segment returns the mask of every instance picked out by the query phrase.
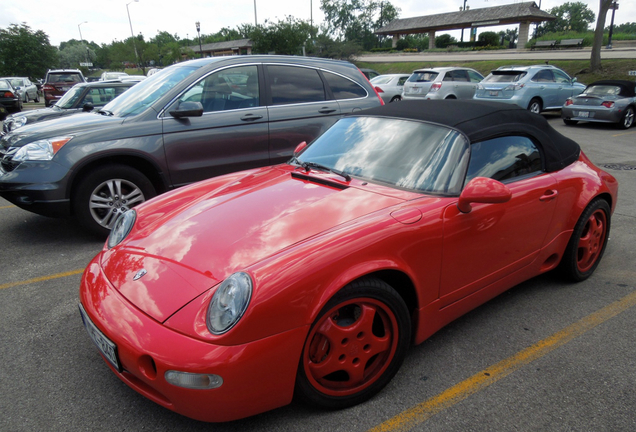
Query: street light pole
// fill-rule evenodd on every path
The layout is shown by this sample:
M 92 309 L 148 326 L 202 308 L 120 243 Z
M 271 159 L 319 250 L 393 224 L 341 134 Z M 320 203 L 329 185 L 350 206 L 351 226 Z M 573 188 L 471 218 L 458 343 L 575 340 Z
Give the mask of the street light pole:
M 255 22 L 255 26 L 259 25 L 257 23 L 257 13 L 256 4 L 256 0 L 254 0 L 254 6 Z
M 461 35 L 460 42 L 463 42 L 464 30 L 463 26 L 461 30 Z M 464 0 L 463 5 L 462 11 L 466 11 L 466 6 L 467 0 Z
M 610 25 L 608 41 L 607 49 L 612 49 L 612 42 L 613 30 L 614 22 L 615 12 L 618 8 L 619 5 L 618 5 L 617 1 L 613 1 L 610 6 L 612 10 L 611 24 Z
M 134 2 L 139 2 L 139 0 L 132 0 L 132 1 L 126 4 L 126 5 L 128 16 L 131 32 L 132 39 L 136 58 L 137 66 L 139 66 L 139 58 L 138 53 L 136 47 L 135 38 L 132 26 L 132 24 L 129 11 L 129 4 L 133 3 Z
M 195 21 L 196 29 L 198 34 L 198 38 L 200 50 L 200 57 L 203 58 L 203 55 L 201 42 L 200 33 L 200 23 L 198 20 L 196 23 Z
M 88 21 L 84 21 L 84 22 L 78 24 L 78 28 L 80 36 L 80 41 L 83 45 L 84 44 L 83 37 L 81 31 L 81 25 L 85 23 L 88 23 Z M 86 47 L 87 51 L 86 63 L 89 63 L 88 52 L 88 47 Z

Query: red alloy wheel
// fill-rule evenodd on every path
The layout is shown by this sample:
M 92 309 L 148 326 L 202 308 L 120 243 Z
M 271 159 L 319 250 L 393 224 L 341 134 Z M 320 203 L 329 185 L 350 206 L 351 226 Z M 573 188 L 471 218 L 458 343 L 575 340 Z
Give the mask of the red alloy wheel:
M 338 304 L 321 317 L 319 322 L 313 327 L 304 350 L 302 364 L 309 383 L 318 391 L 326 395 L 338 397 L 353 395 L 369 387 L 381 377 L 393 360 L 398 344 L 399 326 L 394 312 L 384 303 L 372 298 L 355 298 Z
M 602 209 L 597 209 L 587 220 L 579 240 L 577 254 L 577 262 L 578 270 L 582 273 L 589 271 L 597 261 L 601 255 L 606 237 L 607 225 L 606 213 Z

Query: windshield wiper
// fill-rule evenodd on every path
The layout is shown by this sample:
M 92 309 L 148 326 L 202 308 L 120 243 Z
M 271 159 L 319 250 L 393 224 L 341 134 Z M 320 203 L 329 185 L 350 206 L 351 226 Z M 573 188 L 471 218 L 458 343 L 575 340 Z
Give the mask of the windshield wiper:
M 99 114 L 109 116 L 113 116 L 113 113 L 107 110 L 101 109 L 98 111 L 97 111 Z
M 303 162 L 299 160 L 294 156 L 291 161 L 296 162 L 303 168 L 308 172 L 312 168 L 333 173 L 342 177 L 348 182 L 352 181 L 351 180 L 351 176 L 344 172 L 336 169 L 330 168 L 321 164 L 314 162 Z

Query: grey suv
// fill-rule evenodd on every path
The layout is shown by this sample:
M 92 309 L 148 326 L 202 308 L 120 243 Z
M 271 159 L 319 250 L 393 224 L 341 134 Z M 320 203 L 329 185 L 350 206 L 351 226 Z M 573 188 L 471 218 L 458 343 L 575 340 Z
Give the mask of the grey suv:
M 578 83 L 576 78 L 572 78 L 562 70 L 552 65 L 535 65 L 533 66 L 503 66 L 491 72 L 481 83 L 475 93 L 474 99 L 496 101 L 504 103 L 515 104 L 537 114 L 545 110 L 560 109 L 568 98 L 579 94 L 585 89 L 585 85 Z
M 313 140 L 344 114 L 380 105 L 382 101 L 361 72 L 352 63 L 332 60 L 279 56 L 236 56 L 199 59 L 173 65 L 141 82 L 93 114 L 77 115 L 26 126 L 4 136 L 0 141 L 0 196 L 26 210 L 49 216 L 74 215 L 85 228 L 106 235 L 118 214 L 158 194 L 192 182 L 235 171 L 259 167 L 286 161 L 300 142 Z

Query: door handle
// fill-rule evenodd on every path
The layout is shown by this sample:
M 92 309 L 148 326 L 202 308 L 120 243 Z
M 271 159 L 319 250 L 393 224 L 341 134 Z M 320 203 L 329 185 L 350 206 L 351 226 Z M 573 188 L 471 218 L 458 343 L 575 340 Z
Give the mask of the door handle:
M 558 193 L 558 191 L 556 190 L 548 190 L 544 192 L 544 194 L 539 198 L 541 202 L 542 201 L 549 201 L 557 197 Z
M 242 117 L 241 118 L 242 121 L 252 121 L 260 119 L 264 116 L 261 115 L 248 114 Z
M 322 114 L 327 114 L 332 113 L 336 111 L 336 109 L 328 108 L 329 107 L 324 107 L 318 111 Z

